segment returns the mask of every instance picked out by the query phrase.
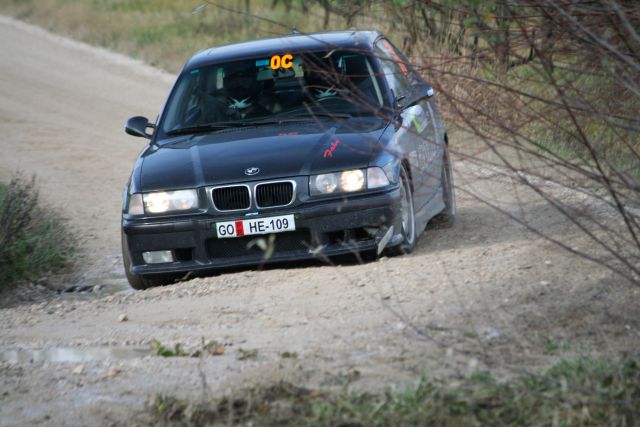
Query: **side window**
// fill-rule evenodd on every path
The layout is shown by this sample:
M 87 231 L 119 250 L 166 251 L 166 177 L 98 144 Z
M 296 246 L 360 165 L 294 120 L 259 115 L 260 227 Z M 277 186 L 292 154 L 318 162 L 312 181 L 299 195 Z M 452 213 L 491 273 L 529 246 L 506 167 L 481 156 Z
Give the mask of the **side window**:
M 207 80 L 214 85 L 216 84 L 215 75 L 209 75 L 211 70 L 202 69 L 198 69 L 183 75 L 168 105 L 168 110 L 163 123 L 163 131 L 166 132 L 179 127 L 196 125 L 201 118 Z
M 400 66 L 407 77 L 411 85 L 421 84 L 425 83 L 415 70 L 410 60 L 392 43 L 388 40 L 384 38 L 383 42 L 388 48 L 390 50 L 395 53 L 395 57 L 399 62 Z
M 168 102 L 168 110 L 165 116 L 163 127 L 163 131 L 166 132 L 171 130 L 179 126 L 188 107 L 187 104 L 192 102 L 196 78 L 190 75 L 183 75 L 172 97 L 172 100 L 180 100 L 180 102 Z
M 411 70 L 406 60 L 400 56 L 391 43 L 384 38 L 375 44 L 375 50 L 381 62 L 382 71 L 386 80 L 393 91 L 395 96 L 405 96 L 409 90 L 410 84 L 409 77 L 410 79 Z

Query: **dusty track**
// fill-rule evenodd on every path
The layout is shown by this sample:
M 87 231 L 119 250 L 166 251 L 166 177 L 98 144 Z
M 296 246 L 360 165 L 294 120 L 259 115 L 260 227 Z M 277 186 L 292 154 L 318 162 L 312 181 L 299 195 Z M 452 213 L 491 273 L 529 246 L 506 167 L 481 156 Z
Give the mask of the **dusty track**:
M 71 283 L 106 285 L 102 294 L 51 296 L 36 302 L 13 303 L 0 311 L 0 348 L 92 347 L 110 345 L 147 345 L 152 338 L 195 346 L 203 337 L 226 343 L 225 355 L 202 359 L 146 357 L 142 359 L 87 362 L 78 374 L 78 363 L 0 363 L 0 425 L 46 424 L 57 425 L 90 425 L 146 423 L 140 412 L 148 394 L 165 392 L 196 399 L 259 382 L 283 379 L 312 386 L 338 386 L 359 371 L 354 387 L 380 389 L 390 384 L 409 385 L 425 372 L 451 378 L 466 374 L 470 367 L 488 368 L 500 375 L 509 375 L 531 367 L 546 365 L 560 356 L 583 354 L 613 355 L 639 348 L 638 290 L 624 284 L 602 269 L 569 255 L 459 191 L 459 221 L 453 229 L 428 228 L 414 254 L 363 265 L 349 264 L 336 267 L 304 264 L 261 271 L 244 270 L 137 293 L 124 289 L 119 248 L 119 215 L 122 188 L 142 142 L 121 132 L 126 117 L 137 113 L 155 117 L 173 77 L 137 62 L 76 43 L 11 20 L 0 18 L 0 179 L 7 181 L 14 170 L 38 174 L 42 199 L 71 220 L 82 244 L 79 273 L 68 279 Z M 458 185 L 580 249 L 585 240 L 559 215 L 509 178 L 459 160 L 455 166 Z M 576 194 L 557 189 L 561 196 L 581 207 L 590 205 Z M 239 361 L 240 349 L 258 349 L 257 360 Z M 297 352 L 298 359 L 282 359 L 281 352 Z M 126 313 L 130 320 L 118 323 L 118 315 Z M 105 375 L 116 366 L 121 371 L 115 375 Z

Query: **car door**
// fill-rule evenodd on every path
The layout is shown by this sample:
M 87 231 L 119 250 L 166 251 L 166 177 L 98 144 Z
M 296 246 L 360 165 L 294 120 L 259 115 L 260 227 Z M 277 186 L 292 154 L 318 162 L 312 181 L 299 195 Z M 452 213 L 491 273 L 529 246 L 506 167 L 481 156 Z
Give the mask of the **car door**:
M 413 95 L 417 100 L 416 105 L 421 107 L 412 118 L 412 125 L 419 137 L 417 150 L 421 169 L 423 177 L 423 187 L 421 190 L 424 194 L 425 204 L 440 190 L 442 176 L 441 175 L 442 163 L 444 151 L 444 136 L 442 127 L 438 125 L 440 121 L 431 86 L 423 82 L 418 82 L 413 88 Z
M 437 134 L 432 106 L 427 96 L 420 96 L 421 91 L 426 90 L 424 81 L 419 77 L 411 67 L 407 59 L 386 39 L 382 38 L 375 45 L 375 51 L 380 60 L 381 70 L 388 85 L 395 97 L 402 121 L 402 125 L 396 135 L 398 146 L 406 155 L 411 167 L 410 171 L 414 189 L 414 205 L 417 210 L 421 209 L 434 195 L 438 187 L 434 187 L 437 165 L 433 164 L 438 156 Z

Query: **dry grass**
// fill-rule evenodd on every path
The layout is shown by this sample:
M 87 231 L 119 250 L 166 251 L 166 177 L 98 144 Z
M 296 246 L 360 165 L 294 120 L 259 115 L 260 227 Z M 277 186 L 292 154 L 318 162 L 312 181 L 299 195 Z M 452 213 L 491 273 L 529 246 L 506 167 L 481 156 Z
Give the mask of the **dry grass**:
M 196 403 L 181 401 L 169 396 L 158 395 L 149 399 L 147 407 L 155 423 L 198 426 L 213 425 L 253 425 L 272 426 L 295 425 L 320 426 L 466 426 L 470 425 L 479 426 L 627 426 L 636 425 L 640 420 L 640 368 L 637 357 L 631 357 L 619 361 L 583 360 L 562 361 L 543 374 L 520 377 L 504 383 L 496 382 L 488 373 L 477 373 L 452 385 L 423 379 L 415 389 L 389 392 L 382 396 L 347 392 L 347 383 L 341 393 L 309 390 L 285 383 L 247 390 L 234 396 L 225 397 L 215 402 Z
M 176 73 L 188 58 L 198 50 L 219 44 L 287 33 L 294 24 L 300 31 L 310 32 L 323 30 L 322 8 L 310 4 L 308 12 L 303 11 L 300 2 L 294 2 L 292 8 L 288 8 L 281 2 L 274 8 L 272 0 L 251 0 L 250 18 L 243 15 L 243 3 L 226 0 L 215 2 L 222 7 L 210 6 L 201 13 L 192 14 L 192 10 L 201 2 L 194 0 L 134 0 L 130 1 L 116 0 L 95 1 L 73 0 L 0 0 L 0 12 L 86 42 L 121 52 Z M 333 15 L 327 29 L 343 29 L 345 24 L 344 18 Z M 357 26 L 373 26 L 376 20 L 368 14 L 359 19 Z M 382 13 L 371 9 L 371 13 Z

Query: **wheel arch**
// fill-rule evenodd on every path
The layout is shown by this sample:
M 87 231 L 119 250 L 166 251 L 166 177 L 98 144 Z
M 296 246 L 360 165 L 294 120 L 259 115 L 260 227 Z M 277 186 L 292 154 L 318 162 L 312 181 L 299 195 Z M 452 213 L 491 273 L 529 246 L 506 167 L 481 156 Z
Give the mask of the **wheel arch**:
M 411 188 L 411 192 L 414 193 L 415 191 L 414 187 L 414 183 L 412 175 L 412 171 L 411 169 L 409 160 L 407 158 L 403 158 L 401 162 L 402 167 L 404 168 L 408 176 L 409 182 Z

